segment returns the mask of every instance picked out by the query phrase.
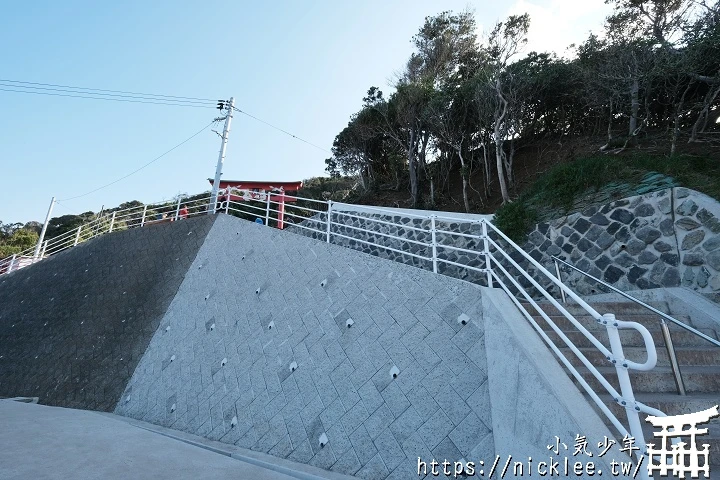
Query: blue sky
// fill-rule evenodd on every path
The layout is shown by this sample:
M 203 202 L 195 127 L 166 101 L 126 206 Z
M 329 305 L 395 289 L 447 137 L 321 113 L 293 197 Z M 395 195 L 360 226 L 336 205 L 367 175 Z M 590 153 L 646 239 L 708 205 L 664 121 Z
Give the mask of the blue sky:
M 352 113 L 358 110 L 366 90 L 374 84 L 388 93 L 394 76 L 413 50 L 410 41 L 426 17 L 447 10 L 474 9 L 480 29 L 512 13 L 531 13 L 530 49 L 562 51 L 569 43 L 582 41 L 590 28 L 599 29 L 608 10 L 601 0 L 518 0 L 504 3 L 484 1 L 397 0 L 248 2 L 211 0 L 202 2 L 152 1 L 88 2 L 70 1 L 15 2 L 4 6 L 0 22 L 0 42 L 3 46 L 0 79 L 214 99 L 234 97 L 239 108 L 327 150 Z M 218 110 L 102 101 L 15 93 L 0 91 L 0 220 L 5 223 L 43 220 L 52 195 L 61 200 L 52 216 L 116 206 L 125 200 L 152 202 L 209 189 L 206 178 L 214 176 L 220 140 L 210 129 L 140 172 L 102 191 L 73 200 L 67 200 L 124 176 L 191 136 L 217 116 Z M 324 159 L 330 155 L 238 113 L 233 119 L 223 179 L 300 180 L 324 174 Z

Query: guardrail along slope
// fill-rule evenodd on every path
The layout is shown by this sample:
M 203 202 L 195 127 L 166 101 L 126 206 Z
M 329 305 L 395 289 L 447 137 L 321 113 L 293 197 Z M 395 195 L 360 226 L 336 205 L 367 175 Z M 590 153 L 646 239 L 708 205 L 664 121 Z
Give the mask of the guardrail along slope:
M 77 408 L 112 411 L 207 234 L 216 216 L 203 216 L 197 218 L 117 232 L 94 239 L 57 254 L 36 264 L 0 277 L 0 396 L 37 396 L 43 404 Z

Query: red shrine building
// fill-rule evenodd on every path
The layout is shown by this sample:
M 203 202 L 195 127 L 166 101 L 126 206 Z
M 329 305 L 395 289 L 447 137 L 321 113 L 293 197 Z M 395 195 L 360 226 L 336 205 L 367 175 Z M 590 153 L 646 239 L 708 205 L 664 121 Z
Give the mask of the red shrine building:
M 219 186 L 219 190 L 225 190 L 231 188 L 247 192 L 246 195 L 229 194 L 229 201 L 234 202 L 259 201 L 266 202 L 269 194 L 269 201 L 277 205 L 278 221 L 277 227 L 282 230 L 284 226 L 284 211 L 286 202 L 296 202 L 297 200 L 294 196 L 287 196 L 288 193 L 292 195 L 302 187 L 302 181 L 287 182 L 252 181 L 230 180 L 221 180 Z M 224 202 L 228 200 L 228 194 L 218 195 L 218 202 Z M 215 184 L 213 179 L 208 179 L 211 185 Z

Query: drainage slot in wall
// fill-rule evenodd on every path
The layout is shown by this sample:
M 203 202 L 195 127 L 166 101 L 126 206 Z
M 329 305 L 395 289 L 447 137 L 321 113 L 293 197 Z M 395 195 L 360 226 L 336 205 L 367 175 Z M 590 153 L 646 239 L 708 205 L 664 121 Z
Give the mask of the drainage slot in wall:
M 458 323 L 462 324 L 463 325 L 467 325 L 470 319 L 469 316 L 464 313 L 462 313 L 457 319 Z
M 270 330 L 274 328 L 275 327 L 275 323 L 274 320 L 272 321 L 268 324 L 268 329 L 270 329 Z
M 328 438 L 326 434 L 327 433 L 322 433 L 319 438 L 319 444 L 321 448 L 325 448 L 324 447 L 328 442 Z
M 398 367 L 396 366 L 394 364 L 390 370 L 390 374 L 393 379 L 397 378 L 400 372 Z
M 227 358 L 223 358 L 223 360 L 221 362 L 221 366 L 223 366 L 224 367 L 227 363 Z
M 348 318 L 350 319 L 347 319 L 346 324 L 347 328 L 350 328 L 355 323 L 352 318 Z
M 293 372 L 297 369 L 298 365 L 297 366 L 297 362 L 294 361 L 290 363 L 290 371 Z

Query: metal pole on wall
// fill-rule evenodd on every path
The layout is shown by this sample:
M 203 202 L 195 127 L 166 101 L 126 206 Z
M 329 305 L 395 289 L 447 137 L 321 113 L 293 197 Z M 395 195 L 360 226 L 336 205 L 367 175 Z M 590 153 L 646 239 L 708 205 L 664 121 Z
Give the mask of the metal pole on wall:
M 437 274 L 437 254 L 436 231 L 436 215 L 431 215 L 431 229 L 432 251 L 432 256 L 433 272 Z
M 113 229 L 114 224 L 116 215 L 116 212 L 113 212 L 111 219 L 110 225 L 109 228 L 109 233 L 111 233 Z
M 328 215 L 327 222 L 327 234 L 326 243 L 330 243 L 331 228 L 332 208 L 332 201 L 328 199 L 328 206 L 327 215 Z
M 176 208 L 174 217 L 174 221 L 177 221 L 179 216 L 179 213 L 181 205 L 182 197 L 179 197 L 178 200 Z
M 266 194 L 267 198 L 266 199 L 267 203 L 266 208 L 265 225 L 269 227 L 270 211 L 271 194 L 272 193 L 268 192 Z
M 43 243 L 49 221 L 54 205 L 56 201 L 55 197 L 52 197 L 51 203 L 48 210 L 45 221 L 42 228 L 38 242 L 35 249 L 33 258 L 37 259 L 40 253 L 40 250 Z
M 488 287 L 492 288 L 493 286 L 492 273 L 490 259 L 490 249 L 488 238 L 488 231 L 487 227 L 486 220 L 482 220 L 482 230 L 483 246 L 485 258 L 485 267 L 487 274 L 487 279 Z
M 219 153 L 214 180 L 212 187 L 212 192 L 208 211 L 212 213 L 216 213 L 218 192 L 220 187 L 220 177 L 221 179 L 223 165 L 226 153 L 226 148 L 228 140 L 234 107 L 234 97 L 230 97 L 229 103 L 226 107 L 228 111 L 226 116 L 222 137 L 221 148 Z M 224 107 L 224 102 L 220 100 L 219 104 Z

